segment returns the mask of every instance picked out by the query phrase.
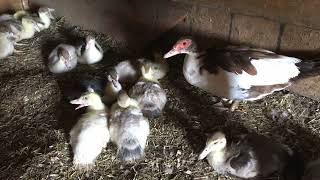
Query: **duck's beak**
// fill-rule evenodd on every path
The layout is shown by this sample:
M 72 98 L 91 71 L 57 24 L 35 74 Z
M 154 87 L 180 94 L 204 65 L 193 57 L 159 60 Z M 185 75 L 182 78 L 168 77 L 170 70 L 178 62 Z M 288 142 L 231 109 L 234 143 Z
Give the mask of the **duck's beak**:
M 166 53 L 163 57 L 165 58 L 169 58 L 176 55 L 180 53 L 181 52 L 179 52 L 175 49 L 171 49 L 170 51 Z
M 88 106 L 87 102 L 83 101 L 80 97 L 79 99 L 76 99 L 69 102 L 72 104 L 73 104 L 80 105 L 74 109 L 77 110 L 81 108 L 86 107 Z
M 211 150 L 210 146 L 206 146 L 205 148 L 200 154 L 198 158 L 198 160 L 201 160 L 205 158 L 206 156 L 207 158 L 207 155 L 211 152 L 210 148 Z
M 55 19 L 54 15 L 53 14 L 53 13 L 55 10 L 51 8 L 48 8 L 49 14 L 49 18 L 51 19 Z

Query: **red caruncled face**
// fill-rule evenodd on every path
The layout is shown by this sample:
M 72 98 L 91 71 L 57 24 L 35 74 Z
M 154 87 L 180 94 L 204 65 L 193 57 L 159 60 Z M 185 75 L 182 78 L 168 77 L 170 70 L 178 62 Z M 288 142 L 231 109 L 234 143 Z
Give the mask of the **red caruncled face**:
M 186 53 L 188 52 L 188 48 L 191 46 L 192 42 L 192 40 L 190 39 L 183 39 L 178 41 L 177 42 L 177 43 L 173 46 L 171 50 L 164 55 L 164 58 L 167 58 L 177 55 L 177 54 Z
M 192 40 L 188 39 L 182 39 L 184 40 L 180 40 L 173 46 L 172 50 L 173 48 L 174 50 L 179 52 L 180 54 L 181 50 L 188 48 L 191 44 L 192 42 Z

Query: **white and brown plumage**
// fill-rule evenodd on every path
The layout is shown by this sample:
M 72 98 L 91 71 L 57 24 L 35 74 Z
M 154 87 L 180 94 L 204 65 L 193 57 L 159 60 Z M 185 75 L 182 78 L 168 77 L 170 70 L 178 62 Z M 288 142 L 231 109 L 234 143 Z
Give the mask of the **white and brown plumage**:
M 236 46 L 230 46 L 223 49 L 217 49 L 211 48 L 201 52 L 192 38 L 183 38 L 178 40 L 171 50 L 163 57 L 167 58 L 179 54 L 186 54 L 183 67 L 183 73 L 187 81 L 191 84 L 213 94 L 213 95 L 232 100 L 254 100 L 259 99 L 276 91 L 281 90 L 289 86 L 292 79 L 303 73 L 314 70 L 315 63 L 302 62 L 300 59 L 276 54 L 274 52 L 262 49 Z
M 51 73 L 62 73 L 70 71 L 76 67 L 78 58 L 76 54 L 76 50 L 74 46 L 66 44 L 59 44 L 50 54 L 48 58 L 48 67 Z
M 286 146 L 277 143 L 263 136 L 256 134 L 246 134 L 239 136 L 236 141 L 232 141 L 226 138 L 225 133 L 218 131 L 213 134 L 207 141 L 206 146 L 199 156 L 199 159 L 203 159 L 206 157 L 210 165 L 220 174 L 229 175 L 244 179 L 248 179 L 260 177 L 267 177 L 276 172 L 280 173 L 281 176 L 290 177 L 290 180 L 295 180 L 301 178 L 301 174 L 293 171 L 302 171 L 297 168 L 293 170 L 296 167 L 300 167 L 300 161 L 296 161 L 293 157 L 293 152 Z

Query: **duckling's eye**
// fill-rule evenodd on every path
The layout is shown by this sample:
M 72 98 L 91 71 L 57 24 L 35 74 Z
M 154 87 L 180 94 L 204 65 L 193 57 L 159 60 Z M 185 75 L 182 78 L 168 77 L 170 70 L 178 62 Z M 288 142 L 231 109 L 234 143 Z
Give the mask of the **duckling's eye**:
M 213 144 L 215 145 L 219 142 L 215 142 Z
M 183 42 L 184 47 L 186 44 L 186 42 Z
M 88 100 L 88 98 L 86 97 L 84 97 L 84 100 Z

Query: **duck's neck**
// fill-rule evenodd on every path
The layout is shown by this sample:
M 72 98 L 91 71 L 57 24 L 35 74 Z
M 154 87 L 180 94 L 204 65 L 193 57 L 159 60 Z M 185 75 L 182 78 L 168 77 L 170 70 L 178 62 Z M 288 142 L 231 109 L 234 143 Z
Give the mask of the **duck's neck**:
M 101 111 L 105 110 L 105 106 L 101 100 L 100 102 L 95 104 L 95 105 L 88 106 L 87 110 L 90 112 L 91 111 Z
M 193 84 L 199 80 L 198 77 L 200 74 L 200 65 L 201 61 L 198 58 L 199 53 L 195 52 L 190 53 L 186 54 L 184 61 L 183 69 L 183 73 L 187 81 L 191 84 Z
M 218 151 L 211 152 L 210 156 L 211 156 L 210 158 L 212 159 L 214 164 L 217 165 L 224 163 L 225 163 L 226 159 L 226 148 L 224 148 Z
M 122 88 L 115 88 L 113 84 L 111 83 L 113 82 L 109 82 L 107 83 L 106 94 L 111 95 L 117 95 Z

